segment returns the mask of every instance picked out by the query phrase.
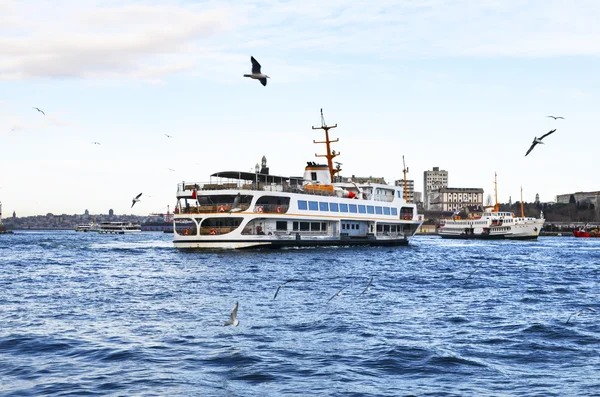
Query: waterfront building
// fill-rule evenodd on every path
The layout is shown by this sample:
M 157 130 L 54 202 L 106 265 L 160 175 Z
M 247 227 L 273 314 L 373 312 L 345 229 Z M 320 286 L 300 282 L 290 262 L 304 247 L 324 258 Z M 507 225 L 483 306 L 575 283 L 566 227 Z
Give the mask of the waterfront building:
M 433 169 L 431 170 L 424 171 L 423 194 L 423 198 L 424 208 L 427 210 L 433 210 L 430 208 L 431 196 L 436 191 L 442 188 L 448 187 L 448 171 L 440 170 L 439 167 L 433 167 Z
M 437 211 L 456 211 L 464 206 L 475 207 L 483 207 L 483 196 L 484 192 L 482 188 L 456 188 L 442 187 L 430 193 L 430 210 Z
M 573 195 L 576 202 L 582 202 L 586 201 L 591 203 L 595 205 L 597 204 L 598 198 L 600 195 L 600 191 L 594 191 L 590 192 L 581 192 L 562 194 L 556 196 L 556 203 L 569 204 L 571 195 Z

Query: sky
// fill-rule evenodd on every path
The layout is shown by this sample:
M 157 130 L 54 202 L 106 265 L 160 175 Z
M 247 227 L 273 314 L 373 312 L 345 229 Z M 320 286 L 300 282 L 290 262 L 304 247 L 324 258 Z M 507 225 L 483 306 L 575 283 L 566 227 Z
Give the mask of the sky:
M 377 176 L 392 181 L 402 178 L 402 155 L 418 192 L 423 190 L 423 172 L 437 166 L 449 172 L 449 187 L 480 187 L 493 195 L 494 172 L 498 175 L 498 201 L 518 201 L 522 185 L 524 201 L 554 201 L 557 194 L 600 189 L 596 162 L 600 139 L 595 123 L 600 103 L 600 1 L 426 0 L 368 1 L 349 0 L 131 1 L 76 0 L 26 1 L 0 0 L 0 196 L 4 216 L 47 214 L 108 213 L 146 215 L 174 208 L 177 183 L 185 181 L 208 182 L 215 171 L 251 171 L 265 154 L 271 174 L 300 176 L 307 161 L 323 161 L 313 156 L 325 148 L 312 142 L 323 139 L 323 132 L 310 129 L 321 124 L 319 110 L 323 107 L 326 123 L 339 125 L 329 135 L 341 140 L 331 147 L 341 153 L 342 176 Z M 250 55 L 262 63 L 262 71 L 271 77 L 266 86 L 242 76 L 251 69 Z M 533 139 L 556 127 L 557 131 L 524 157 Z M 142 200 L 130 209 L 132 197 L 142 192 Z M 552 120 L 548 115 L 564 116 L 565 120 Z

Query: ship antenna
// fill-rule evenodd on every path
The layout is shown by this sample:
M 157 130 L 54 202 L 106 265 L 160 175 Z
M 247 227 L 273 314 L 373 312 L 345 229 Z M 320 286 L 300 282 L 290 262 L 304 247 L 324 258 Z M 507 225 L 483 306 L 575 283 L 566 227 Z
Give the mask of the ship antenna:
M 402 157 L 403 161 L 403 165 L 404 183 L 404 199 L 407 204 L 408 202 L 407 181 L 407 179 L 408 167 L 405 166 L 404 155 Z
M 522 192 L 522 185 L 521 188 L 521 198 L 520 202 L 521 210 L 521 217 L 524 218 L 524 208 Z
M 494 211 L 497 212 L 499 211 L 498 197 L 497 192 L 497 173 L 495 173 L 494 187 L 495 193 L 495 206 Z
M 332 160 L 340 154 L 330 150 L 330 144 L 334 143 L 339 141 L 339 139 L 331 140 L 330 141 L 328 133 L 329 129 L 336 128 L 338 123 L 332 126 L 326 126 L 324 118 L 322 108 L 321 109 L 321 127 L 312 127 L 313 130 L 319 129 L 323 129 L 325 132 L 325 141 L 318 141 L 313 140 L 313 143 L 319 144 L 324 143 L 326 144 L 326 150 L 327 154 L 321 155 L 315 154 L 316 157 L 325 157 L 327 158 L 331 181 L 334 182 L 334 176 L 342 170 L 339 166 L 335 169 L 334 169 Z

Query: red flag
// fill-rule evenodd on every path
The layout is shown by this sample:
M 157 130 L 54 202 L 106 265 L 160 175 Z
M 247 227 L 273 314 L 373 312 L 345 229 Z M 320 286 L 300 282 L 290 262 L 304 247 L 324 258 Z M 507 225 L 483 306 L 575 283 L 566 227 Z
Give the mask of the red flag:
M 192 199 L 196 199 L 197 198 L 197 194 L 195 188 L 192 193 Z

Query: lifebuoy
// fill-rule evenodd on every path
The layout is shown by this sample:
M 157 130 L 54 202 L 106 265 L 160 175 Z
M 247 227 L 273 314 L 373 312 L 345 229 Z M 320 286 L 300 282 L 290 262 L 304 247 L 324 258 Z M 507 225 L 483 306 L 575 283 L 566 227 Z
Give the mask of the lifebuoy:
M 217 233 L 215 228 L 213 228 L 210 230 L 210 234 L 212 235 L 216 235 Z
M 218 207 L 218 211 L 221 212 L 225 212 L 225 210 L 226 210 L 224 205 L 221 205 Z
M 262 206 L 258 206 L 257 208 L 257 212 L 262 213 L 263 213 L 263 208 Z
M 189 234 L 189 230 L 187 229 L 185 229 L 183 234 L 187 236 Z
M 280 206 L 277 206 L 276 208 L 276 212 L 279 213 L 281 213 L 282 210 Z

